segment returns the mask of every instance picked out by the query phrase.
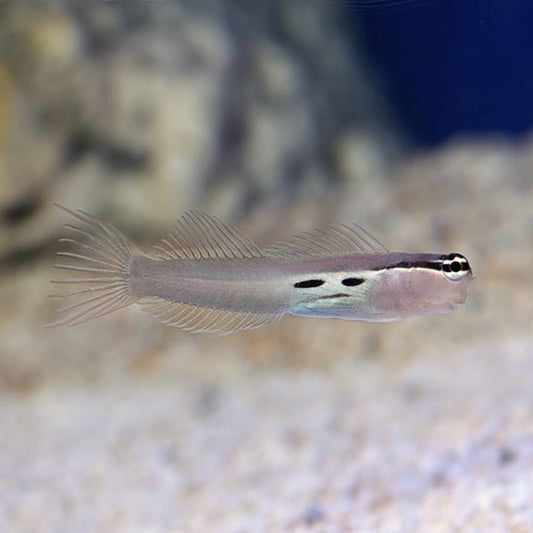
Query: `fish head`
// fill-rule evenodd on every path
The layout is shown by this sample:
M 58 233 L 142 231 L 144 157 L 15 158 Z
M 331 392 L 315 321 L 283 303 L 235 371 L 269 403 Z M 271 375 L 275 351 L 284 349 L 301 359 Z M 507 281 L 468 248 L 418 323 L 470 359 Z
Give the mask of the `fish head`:
M 442 256 L 432 256 L 429 261 L 426 256 L 423 261 L 415 262 L 406 267 L 402 265 L 397 268 L 391 268 L 381 273 L 380 283 L 376 283 L 370 301 L 373 311 L 383 315 L 384 319 L 395 320 L 417 315 L 453 313 L 466 299 L 468 286 L 473 277 L 471 268 L 467 260 L 463 255 L 455 253 Z

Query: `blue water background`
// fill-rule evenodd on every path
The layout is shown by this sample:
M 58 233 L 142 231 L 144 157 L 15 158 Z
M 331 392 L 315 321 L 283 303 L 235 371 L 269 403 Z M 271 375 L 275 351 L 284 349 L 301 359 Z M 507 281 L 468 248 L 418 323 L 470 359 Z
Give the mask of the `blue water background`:
M 372 59 L 380 69 L 396 108 L 408 130 L 421 144 L 434 145 L 457 133 L 476 134 L 499 134 L 518 137 L 530 131 L 533 125 L 533 0 L 421 0 L 407 5 L 387 8 L 386 4 L 395 0 L 386 0 L 381 7 L 358 10 L 356 16 L 362 22 L 365 41 Z

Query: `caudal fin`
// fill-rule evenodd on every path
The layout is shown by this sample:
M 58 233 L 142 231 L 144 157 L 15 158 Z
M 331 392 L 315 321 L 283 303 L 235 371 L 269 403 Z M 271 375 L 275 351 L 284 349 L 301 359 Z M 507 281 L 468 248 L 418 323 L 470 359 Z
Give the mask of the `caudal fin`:
M 65 304 L 55 310 L 59 313 L 67 313 L 63 318 L 47 326 L 52 327 L 63 325 L 78 325 L 91 319 L 100 317 L 136 302 L 129 292 L 130 260 L 133 254 L 141 252 L 115 228 L 80 210 L 74 211 L 60 205 L 55 205 L 68 213 L 80 223 L 79 225 L 65 224 L 71 232 L 70 237 L 60 239 L 59 242 L 66 245 L 67 249 L 58 251 L 56 255 L 63 259 L 54 267 L 66 274 L 61 279 L 53 280 L 53 284 L 65 287 L 65 291 L 53 294 L 51 298 L 64 300 Z

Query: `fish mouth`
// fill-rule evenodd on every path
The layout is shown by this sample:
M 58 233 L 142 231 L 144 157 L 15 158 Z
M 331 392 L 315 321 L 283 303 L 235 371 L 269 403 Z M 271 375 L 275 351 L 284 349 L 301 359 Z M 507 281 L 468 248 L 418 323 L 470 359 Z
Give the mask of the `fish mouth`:
M 466 300 L 466 294 L 464 295 L 459 296 L 453 300 L 452 305 L 454 305 L 456 307 L 461 304 L 465 304 L 464 303 Z
M 458 287 L 452 296 L 453 301 L 456 305 L 459 304 L 464 304 L 467 298 L 467 284 L 464 284 L 460 287 Z M 471 276 L 467 279 L 471 280 Z
M 456 306 L 459 304 L 464 304 L 464 301 L 465 303 L 467 297 L 467 293 L 466 289 L 457 294 L 453 300 L 453 301 Z
M 458 302 L 454 301 L 448 301 L 445 306 L 444 304 L 441 309 L 438 313 L 443 314 L 447 314 L 454 313 L 458 308 Z

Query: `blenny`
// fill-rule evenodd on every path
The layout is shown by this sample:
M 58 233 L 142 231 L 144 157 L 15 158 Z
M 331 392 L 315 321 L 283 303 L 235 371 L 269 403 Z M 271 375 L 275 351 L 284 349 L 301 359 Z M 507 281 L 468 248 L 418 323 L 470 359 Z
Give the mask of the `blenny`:
M 51 296 L 72 301 L 57 310 L 68 315 L 52 325 L 76 325 L 136 303 L 163 322 L 189 331 L 229 333 L 261 327 L 278 321 L 287 314 L 315 317 L 327 317 L 368 322 L 390 322 L 418 315 L 453 312 L 466 299 L 467 287 L 473 276 L 468 260 L 459 253 L 444 254 L 392 252 L 357 224 L 340 224 L 294 236 L 261 249 L 240 230 L 214 217 L 195 211 L 185 213 L 171 232 L 156 245 L 151 253 L 144 253 L 113 226 L 82 211 L 75 211 L 59 206 L 77 220 L 78 225 L 65 224 L 73 235 L 59 240 L 71 248 L 56 254 L 65 260 L 55 268 L 68 271 L 68 277 L 53 282 L 67 287 L 66 291 Z

